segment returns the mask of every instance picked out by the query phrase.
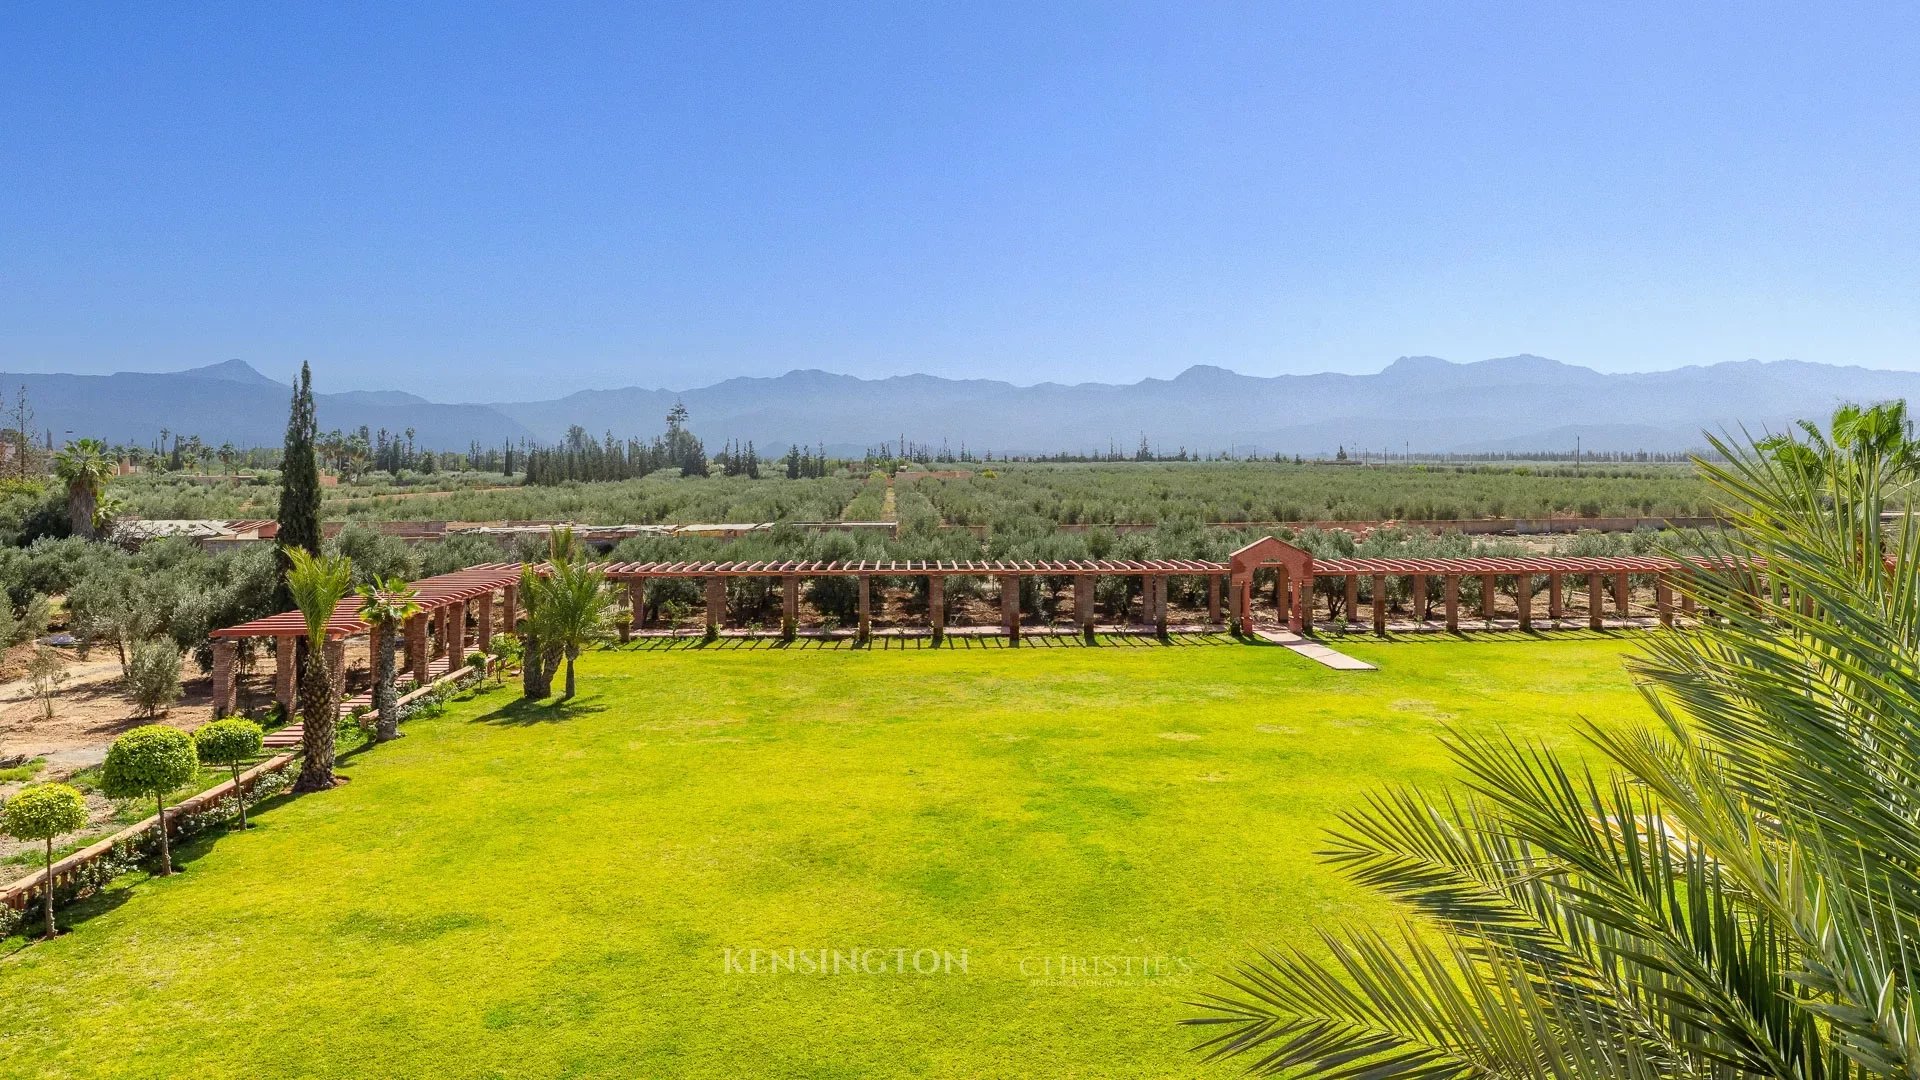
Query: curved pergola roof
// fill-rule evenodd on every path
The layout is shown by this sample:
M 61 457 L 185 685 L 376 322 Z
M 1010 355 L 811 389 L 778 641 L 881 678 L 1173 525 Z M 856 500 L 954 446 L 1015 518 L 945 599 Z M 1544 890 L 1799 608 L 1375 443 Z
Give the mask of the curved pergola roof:
M 967 576 L 1230 575 L 1234 570 L 1228 562 L 1186 559 L 1139 560 L 842 560 L 619 562 L 600 565 L 609 580 L 634 581 L 659 578 L 709 578 L 769 576 Z M 1664 573 L 1706 569 L 1716 564 L 1706 561 L 1683 561 L 1652 555 L 1587 557 L 1480 556 L 1457 558 L 1345 558 L 1310 561 L 1313 576 L 1402 575 L 1596 575 Z M 495 562 L 411 582 L 422 614 L 429 614 L 518 583 L 524 564 Z M 214 639 L 304 636 L 307 627 L 300 612 L 290 611 L 211 631 Z M 338 603 L 327 628 L 329 639 L 366 634 L 370 625 L 358 616 L 361 598 L 352 595 Z
M 1702 567 L 1706 564 L 1686 564 L 1674 559 L 1656 556 L 1558 557 L 1497 557 L 1476 556 L 1460 558 L 1354 558 L 1315 560 L 1312 565 L 1315 575 L 1378 574 L 1497 574 L 1570 574 L 1657 573 Z
M 518 562 L 480 565 L 411 582 L 421 614 L 431 614 L 449 606 L 467 601 L 519 581 L 522 566 Z M 210 638 L 234 638 L 306 636 L 307 630 L 304 617 L 298 610 L 272 615 L 234 626 L 211 631 Z M 330 640 L 354 636 L 368 631 L 371 626 L 357 615 L 363 601 L 356 595 L 349 595 L 337 604 L 328 622 L 327 635 Z
M 608 578 L 763 576 L 877 575 L 1130 574 L 1188 574 L 1227 573 L 1228 567 L 1223 563 L 1195 560 L 1173 559 L 1165 560 L 948 560 L 645 562 L 612 563 L 601 567 Z
M 610 563 L 601 567 L 608 578 L 624 580 L 658 577 L 885 575 L 1131 575 L 1226 574 L 1232 571 L 1229 563 L 1201 560 L 1155 560 L 805 561 L 710 561 Z M 1356 558 L 1312 560 L 1314 575 L 1383 574 L 1570 574 L 1655 573 L 1706 567 L 1705 563 L 1689 564 L 1663 556 L 1570 557 Z

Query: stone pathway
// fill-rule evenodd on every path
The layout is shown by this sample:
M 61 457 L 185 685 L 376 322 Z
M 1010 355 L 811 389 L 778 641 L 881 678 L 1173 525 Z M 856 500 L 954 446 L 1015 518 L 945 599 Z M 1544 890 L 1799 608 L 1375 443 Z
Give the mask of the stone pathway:
M 1288 631 L 1259 629 L 1255 631 L 1255 636 L 1265 641 L 1278 645 L 1306 658 L 1336 670 L 1377 670 L 1376 666 L 1339 652 L 1321 643 Z

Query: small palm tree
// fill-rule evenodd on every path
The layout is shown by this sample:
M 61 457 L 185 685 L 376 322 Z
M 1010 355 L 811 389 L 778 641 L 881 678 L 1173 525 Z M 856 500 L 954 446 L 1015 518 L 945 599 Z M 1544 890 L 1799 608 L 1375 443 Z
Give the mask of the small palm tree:
M 527 567 L 522 574 L 521 593 L 527 608 L 521 630 L 522 646 L 523 696 L 530 699 L 544 698 L 550 693 L 552 676 L 563 661 L 565 666 L 564 700 L 576 696 L 575 662 L 584 645 L 604 630 L 611 600 L 601 571 L 584 560 L 581 547 L 570 529 L 560 527 L 550 533 L 548 562 L 544 568 Z
M 88 537 L 95 535 L 101 496 L 114 473 L 114 466 L 107 456 L 107 446 L 99 439 L 83 438 L 67 444 L 55 457 L 55 474 L 67 488 L 70 525 L 74 535 Z
M 308 629 L 300 668 L 298 695 L 302 725 L 303 765 L 293 790 L 306 792 L 330 789 L 334 784 L 335 736 L 338 708 L 327 651 L 328 627 L 338 603 L 349 594 L 351 583 L 351 560 L 345 556 L 316 556 L 300 548 L 284 548 L 289 565 L 287 585 Z
M 1704 551 L 1679 585 L 1716 617 L 1698 631 L 1654 633 L 1635 664 L 1657 725 L 1590 727 L 1583 732 L 1590 765 L 1497 738 L 1455 737 L 1450 746 L 1468 781 L 1464 796 L 1394 791 L 1343 817 L 1327 856 L 1352 879 L 1395 900 L 1407 917 L 1400 924 L 1322 936 L 1317 956 L 1298 949 L 1262 955 L 1227 980 L 1231 990 L 1202 1000 L 1214 1057 L 1250 1055 L 1255 1072 L 1343 1077 L 1776 1078 L 1798 1080 L 1915 1076 L 1920 1065 L 1920 674 L 1920 520 L 1901 511 L 1887 529 L 1882 514 L 1909 503 L 1919 461 L 1899 406 L 1841 409 L 1828 429 L 1738 446 L 1713 440 L 1726 462 L 1698 465 L 1734 528 L 1699 540 Z
M 557 646 L 564 654 L 565 664 L 563 700 L 569 700 L 576 695 L 575 662 L 585 645 L 605 631 L 610 602 L 602 572 L 595 566 L 582 562 L 562 562 L 555 565 L 540 595 L 540 602 L 549 608 L 546 624 L 549 645 Z
M 359 616 L 379 629 L 380 646 L 374 661 L 373 706 L 378 716 L 375 729 L 375 742 L 386 742 L 398 737 L 399 709 L 395 658 L 402 630 L 407 620 L 420 611 L 415 590 L 402 578 L 395 576 L 378 580 L 357 590 L 362 601 Z

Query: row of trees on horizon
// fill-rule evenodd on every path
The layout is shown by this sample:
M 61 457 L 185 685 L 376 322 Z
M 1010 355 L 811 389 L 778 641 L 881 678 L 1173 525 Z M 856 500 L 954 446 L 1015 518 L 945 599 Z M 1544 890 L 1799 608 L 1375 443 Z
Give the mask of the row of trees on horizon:
M 1580 464 L 1667 464 L 1687 462 L 1697 451 L 1640 451 L 1544 450 L 1471 454 L 1392 452 L 1340 448 L 1328 459 L 1278 453 L 1267 455 L 1155 447 L 1144 434 L 1130 451 L 1111 443 L 1105 452 L 1062 450 L 1051 453 L 1005 453 L 899 439 L 867 446 L 859 456 L 830 456 L 823 442 L 790 445 L 778 459 L 762 458 L 753 442 L 729 440 L 721 451 L 709 455 L 682 403 L 665 417 L 665 431 L 650 438 L 616 437 L 611 430 L 596 438 L 576 424 L 555 444 L 505 438 L 497 447 L 471 442 L 465 451 L 427 448 L 412 428 L 315 431 L 315 457 L 324 470 L 351 481 L 372 473 L 431 475 L 442 472 L 493 473 L 533 485 L 629 480 L 665 471 L 687 476 L 818 478 L 843 469 L 990 465 L 996 463 L 1050 463 L 1069 464 L 1267 461 L 1303 464 L 1312 461 L 1359 464 L 1451 464 L 1506 461 Z M 282 447 L 240 447 L 229 440 L 215 445 L 200 435 L 163 428 L 150 444 L 100 442 L 105 457 L 148 472 L 233 475 L 279 468 Z M 38 427 L 24 385 L 0 409 L 0 478 L 24 479 L 46 473 L 55 455 L 54 432 Z

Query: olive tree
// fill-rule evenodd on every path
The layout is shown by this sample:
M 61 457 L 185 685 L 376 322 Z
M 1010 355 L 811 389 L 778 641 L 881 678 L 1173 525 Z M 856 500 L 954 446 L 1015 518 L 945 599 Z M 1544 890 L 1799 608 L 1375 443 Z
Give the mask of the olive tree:
M 228 766 L 231 770 L 240 829 L 247 829 L 245 793 L 240 786 L 240 767 L 261 752 L 263 745 L 263 731 L 257 723 L 241 717 L 229 717 L 201 726 L 193 736 L 199 759 L 205 763 Z
M 8 835 L 23 841 L 43 841 L 45 845 L 45 882 L 43 888 L 43 903 L 46 937 L 51 938 L 56 934 L 54 886 L 52 875 L 53 841 L 56 837 L 85 827 L 88 821 L 85 799 L 79 791 L 65 784 L 47 783 L 26 787 L 0 808 L 0 825 Z
M 197 773 L 198 759 L 193 740 L 178 730 L 162 725 L 145 725 L 131 730 L 120 736 L 110 747 L 102 769 L 101 788 L 112 798 L 151 797 L 155 799 L 158 818 L 162 877 L 172 874 L 170 845 L 165 816 L 165 796 L 190 781 Z
M 141 709 L 143 717 L 152 718 L 165 712 L 182 697 L 180 676 L 181 652 L 170 640 L 152 639 L 136 644 L 131 651 L 126 667 L 124 682 L 127 693 Z

